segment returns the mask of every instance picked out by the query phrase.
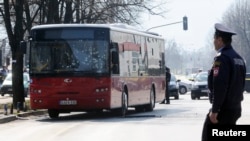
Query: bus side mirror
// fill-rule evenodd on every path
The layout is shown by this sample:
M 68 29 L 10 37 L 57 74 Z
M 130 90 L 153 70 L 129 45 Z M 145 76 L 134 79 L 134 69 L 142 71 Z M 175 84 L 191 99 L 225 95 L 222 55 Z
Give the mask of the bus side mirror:
M 27 42 L 25 41 L 21 41 L 20 44 L 20 49 L 23 54 L 26 54 L 27 44 Z

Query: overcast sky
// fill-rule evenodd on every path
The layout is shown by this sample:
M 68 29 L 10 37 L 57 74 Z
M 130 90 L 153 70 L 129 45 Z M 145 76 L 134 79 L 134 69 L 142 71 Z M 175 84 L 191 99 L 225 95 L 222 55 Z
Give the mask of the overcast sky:
M 211 37 L 207 36 L 214 31 L 214 23 L 221 22 L 221 19 L 224 13 L 235 0 L 168 0 L 167 9 L 169 12 L 165 13 L 166 20 L 158 16 L 152 16 L 146 15 L 145 18 L 146 22 L 143 24 L 143 28 L 148 29 L 152 27 L 180 21 L 182 21 L 183 16 L 188 16 L 188 31 L 184 31 L 182 23 L 156 28 L 149 31 L 160 33 L 164 38 L 170 39 L 174 39 L 178 44 L 185 46 L 190 46 L 187 48 L 197 48 L 205 46 L 207 41 Z

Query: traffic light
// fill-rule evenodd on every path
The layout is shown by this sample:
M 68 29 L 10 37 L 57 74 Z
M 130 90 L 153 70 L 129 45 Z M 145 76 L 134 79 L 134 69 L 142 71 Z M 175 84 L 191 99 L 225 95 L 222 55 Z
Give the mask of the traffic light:
M 163 61 L 159 60 L 159 65 L 161 69 L 162 66 L 162 62 Z
M 184 16 L 183 19 L 183 30 L 188 30 L 188 20 L 187 16 Z

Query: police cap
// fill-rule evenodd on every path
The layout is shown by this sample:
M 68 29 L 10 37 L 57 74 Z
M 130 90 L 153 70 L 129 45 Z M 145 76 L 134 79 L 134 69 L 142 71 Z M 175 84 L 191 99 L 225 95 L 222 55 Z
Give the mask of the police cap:
M 215 34 L 216 36 L 225 37 L 231 37 L 232 35 L 236 35 L 236 32 L 235 32 L 231 29 L 227 27 L 226 27 L 223 25 L 219 23 L 216 23 L 215 26 Z

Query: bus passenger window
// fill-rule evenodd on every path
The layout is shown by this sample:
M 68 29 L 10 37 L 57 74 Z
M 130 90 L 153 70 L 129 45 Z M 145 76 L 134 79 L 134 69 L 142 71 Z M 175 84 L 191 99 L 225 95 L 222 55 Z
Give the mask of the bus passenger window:
M 118 74 L 119 73 L 119 69 L 118 64 L 112 64 L 112 74 Z
M 111 56 L 112 54 L 111 63 L 112 67 L 111 65 L 111 70 L 113 74 L 119 74 L 119 59 L 118 52 L 114 51 L 113 50 Z

